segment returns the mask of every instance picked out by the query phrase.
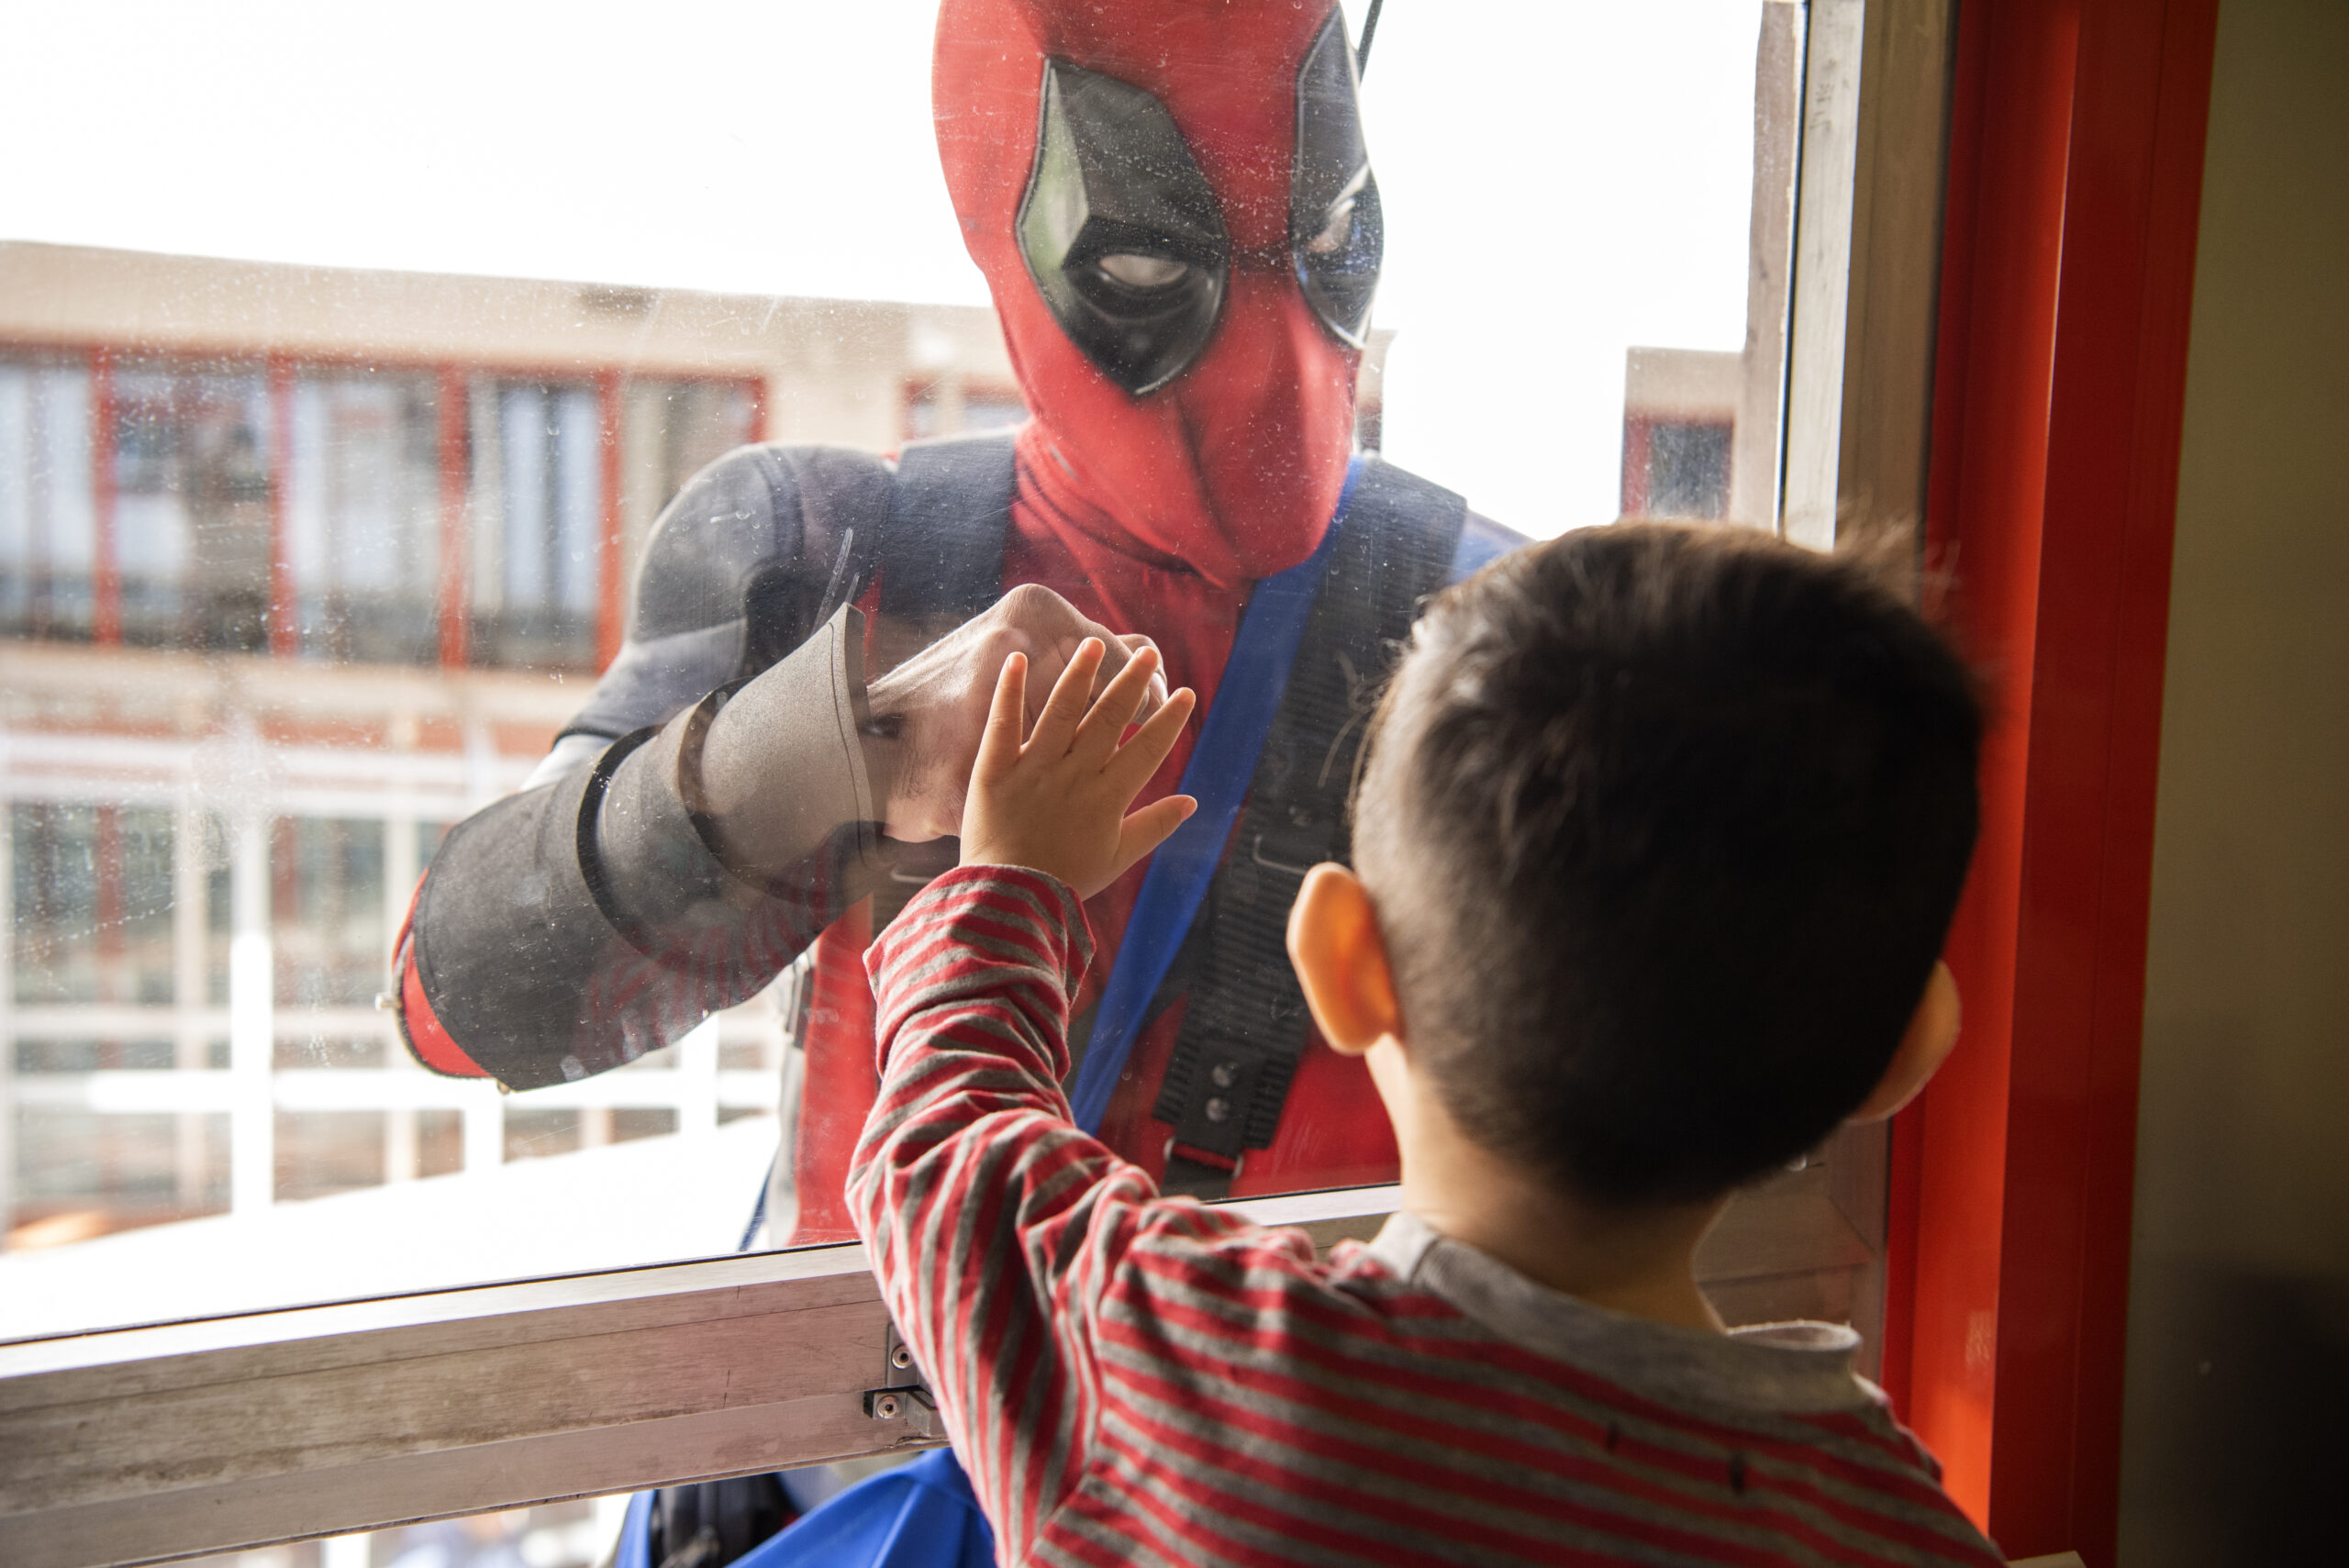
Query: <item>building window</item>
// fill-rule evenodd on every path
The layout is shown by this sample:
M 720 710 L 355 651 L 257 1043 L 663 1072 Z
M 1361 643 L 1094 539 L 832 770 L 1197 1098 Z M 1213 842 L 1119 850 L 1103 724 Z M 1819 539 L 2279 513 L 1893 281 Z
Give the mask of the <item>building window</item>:
M 1654 517 L 1714 519 L 1723 517 L 1728 495 L 1731 429 L 1728 424 L 1666 424 L 1655 425 L 1651 430 L 1648 472 L 1648 514 Z
M 647 380 L 630 380 L 624 395 L 621 464 L 623 491 L 623 558 L 633 570 L 654 519 L 691 476 L 726 452 L 758 439 L 759 405 L 751 384 L 735 381 Z
M 440 460 L 436 390 L 429 374 L 304 372 L 295 382 L 291 399 L 284 550 L 293 595 L 292 643 L 305 654 L 341 662 L 421 663 L 436 657 L 436 595 L 440 548 Z
M 90 443 L 90 379 L 86 365 L 32 360 L 0 360 L 0 635 L 52 639 L 85 639 L 91 635 L 95 528 Z
M 522 668 L 584 669 L 594 665 L 600 586 L 602 509 L 601 421 L 597 396 L 593 387 L 479 378 L 473 395 L 473 483 L 471 514 L 472 647 L 477 663 Z
M 258 368 L 150 364 L 126 364 L 113 373 L 110 388 L 114 554 L 119 579 L 121 638 L 128 643 L 160 647 L 258 651 L 267 648 L 272 554 L 270 417 L 266 379 Z
M 1657 421 L 1626 418 L 1622 516 L 1635 517 L 1721 520 L 1730 516 L 1734 427 L 1726 422 Z
M 21 1004 L 168 1004 L 173 999 L 173 914 L 174 823 L 170 812 L 133 806 L 21 803 L 11 811 L 14 914 L 12 935 L 15 1000 Z
M 1028 408 L 1016 387 L 948 376 L 910 384 L 906 390 L 903 431 L 907 439 L 978 433 L 1018 426 L 1028 417 Z
M 369 1006 L 386 983 L 389 932 L 385 929 L 384 828 L 381 820 L 300 817 L 280 819 L 275 831 L 272 917 L 275 998 L 279 1006 L 306 1008 Z

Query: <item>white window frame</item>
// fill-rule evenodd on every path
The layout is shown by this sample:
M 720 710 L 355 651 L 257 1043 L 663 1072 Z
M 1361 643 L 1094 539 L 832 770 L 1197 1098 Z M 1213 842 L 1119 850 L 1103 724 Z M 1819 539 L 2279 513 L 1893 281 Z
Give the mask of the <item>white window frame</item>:
M 913 1377 L 889 1365 L 893 1334 L 861 1248 L 850 1244 L 283 1310 L 0 1345 L 0 1559 L 17 1568 L 144 1562 L 926 1446 L 936 1441 L 921 1400 L 875 1398 Z M 1784 400 L 1780 532 L 1824 547 L 1862 518 L 1914 524 L 1923 510 L 1955 0 L 1809 0 Z M 1883 1227 L 1850 1238 L 1807 1232 L 1774 1187 L 1734 1204 L 1700 1254 L 1700 1277 L 1716 1282 L 1880 1254 Z M 1305 1225 L 1319 1247 L 1374 1233 L 1396 1205 L 1397 1188 L 1382 1186 L 1233 1204 L 1264 1223 Z M 1882 1134 L 1876 1134 L 1874 1203 L 1881 1209 Z

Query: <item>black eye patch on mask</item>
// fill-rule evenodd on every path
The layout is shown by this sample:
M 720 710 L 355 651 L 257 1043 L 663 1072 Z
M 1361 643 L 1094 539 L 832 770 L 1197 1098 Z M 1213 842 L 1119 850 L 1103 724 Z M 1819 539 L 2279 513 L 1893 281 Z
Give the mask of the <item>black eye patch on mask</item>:
M 1230 246 L 1215 195 L 1163 104 L 1142 89 L 1054 59 L 1044 67 L 1037 155 L 1018 219 L 1018 238 L 1029 272 L 1063 329 L 1086 356 L 1129 393 L 1142 395 L 1164 385 L 1194 361 L 1214 333 L 1229 278 Z
M 1348 44 L 1340 12 L 1335 6 L 1298 70 L 1296 149 L 1292 172 L 1290 246 L 1298 284 L 1319 317 L 1335 336 L 1354 348 L 1363 348 L 1383 254 L 1383 217 L 1361 126 L 1356 57 Z
M 1036 156 L 1018 218 L 1018 239 L 1030 276 L 1063 329 L 1089 359 L 1126 391 L 1139 396 L 1166 385 L 1195 361 L 1213 337 L 1230 274 L 1230 245 L 1216 195 L 1163 103 L 1141 88 L 1058 59 L 1044 66 Z M 1293 272 L 1305 299 L 1329 331 L 1350 347 L 1363 348 L 1383 254 L 1383 217 L 1361 127 L 1358 66 L 1335 6 L 1298 69 L 1289 230 Z

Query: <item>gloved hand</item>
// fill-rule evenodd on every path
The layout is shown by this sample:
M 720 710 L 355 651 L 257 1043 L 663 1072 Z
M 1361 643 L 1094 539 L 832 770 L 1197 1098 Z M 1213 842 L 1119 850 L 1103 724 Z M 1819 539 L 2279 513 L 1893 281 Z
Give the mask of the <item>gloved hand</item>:
M 1029 717 L 1087 639 L 1099 639 L 1106 651 L 1086 694 L 1088 698 L 1152 643 L 1145 637 L 1116 637 L 1049 589 L 1029 584 L 1009 590 L 996 605 L 864 687 L 863 619 L 851 610 L 829 623 L 807 643 L 718 706 L 704 735 L 676 737 L 679 767 L 692 781 L 683 792 L 701 816 L 720 861 L 733 873 L 759 883 L 783 874 L 841 826 L 877 819 L 887 837 L 912 843 L 956 833 L 997 675 L 1010 653 L 1023 654 L 1035 673 Z M 1166 702 L 1165 680 L 1152 666 L 1144 684 L 1140 719 Z M 661 748 L 648 747 L 647 766 L 665 767 Z M 864 785 L 852 787 L 860 760 Z
M 1053 685 L 1088 638 L 1100 640 L 1106 652 L 1085 695 L 1087 703 L 1124 669 L 1131 657 L 1153 645 L 1141 635 L 1119 637 L 1086 618 L 1061 595 L 1041 585 L 1024 584 L 1009 590 L 995 606 L 872 684 L 867 696 L 871 718 L 864 753 L 887 835 L 904 841 L 918 841 L 955 834 L 963 819 L 965 796 L 999 673 L 1014 651 L 1025 655 L 1029 669 L 1026 718 L 1032 725 Z M 1134 722 L 1145 721 L 1168 698 L 1164 678 L 1153 665 Z

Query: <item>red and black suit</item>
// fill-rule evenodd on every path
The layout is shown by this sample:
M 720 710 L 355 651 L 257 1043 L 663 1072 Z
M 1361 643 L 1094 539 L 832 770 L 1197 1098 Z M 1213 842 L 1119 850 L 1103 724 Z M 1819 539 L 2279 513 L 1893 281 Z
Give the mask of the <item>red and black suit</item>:
M 1357 114 L 1355 62 L 1336 7 L 1313 2 L 947 0 L 939 21 L 934 89 L 938 141 L 966 244 L 988 278 L 1031 418 L 1009 438 L 910 448 L 897 464 L 844 449 L 741 448 L 697 475 L 663 512 L 640 566 L 630 639 L 529 787 L 455 828 L 421 885 L 399 962 L 404 1027 L 427 1064 L 525 1090 L 615 1068 L 756 993 L 812 948 L 796 1029 L 803 1057 L 778 1240 L 846 1239 L 840 1191 L 848 1152 L 874 1094 L 872 1004 L 859 954 L 876 926 L 952 857 L 952 845 L 901 846 L 885 837 L 867 765 L 865 678 L 1011 585 L 1041 584 L 1114 632 L 1147 634 L 1208 713 L 1226 688 L 1259 673 L 1227 662 L 1253 585 L 1312 555 L 1338 510 L 1352 459 L 1354 384 L 1381 253 L 1381 217 Z M 1136 1042 L 1101 1130 L 1129 1158 L 1200 1190 L 1266 1191 L 1392 1179 L 1395 1148 L 1363 1068 L 1311 1045 L 1279 951 L 1241 951 L 1290 898 L 1303 862 L 1344 852 L 1341 800 L 1362 701 L 1379 672 L 1308 624 L 1291 685 L 1316 669 L 1353 705 L 1303 756 L 1266 751 L 1244 822 L 1189 946 Z M 1367 459 L 1357 482 L 1386 519 L 1322 591 L 1355 595 L 1383 639 L 1408 624 L 1415 597 L 1516 542 L 1449 494 Z M 1215 1013 L 1261 1006 L 1277 1036 L 1247 1135 L 1192 1137 L 1167 1079 Z M 707 777 L 698 749 L 717 723 L 757 728 L 777 765 L 754 780 Z M 1140 867 L 1090 906 L 1108 970 L 1143 872 Z M 729 812 L 756 817 L 760 864 L 727 863 L 710 825 Z M 1192 726 L 1145 798 L 1174 789 L 1200 727 Z M 1208 1006 L 1199 993 L 1235 974 L 1244 985 Z

